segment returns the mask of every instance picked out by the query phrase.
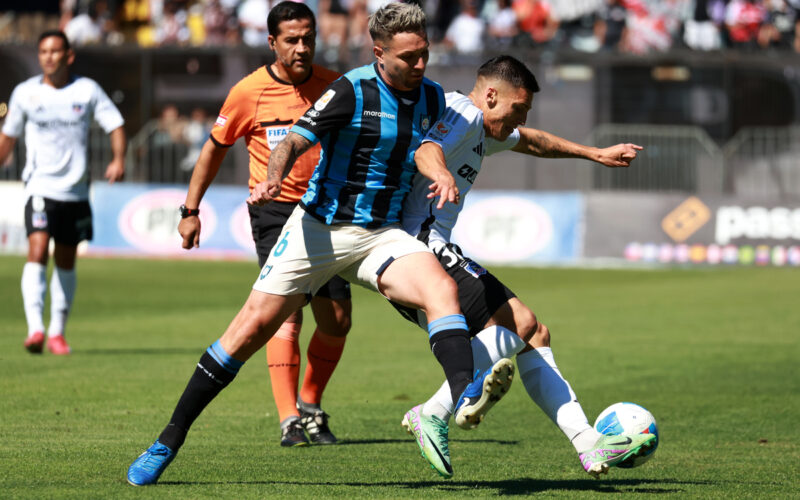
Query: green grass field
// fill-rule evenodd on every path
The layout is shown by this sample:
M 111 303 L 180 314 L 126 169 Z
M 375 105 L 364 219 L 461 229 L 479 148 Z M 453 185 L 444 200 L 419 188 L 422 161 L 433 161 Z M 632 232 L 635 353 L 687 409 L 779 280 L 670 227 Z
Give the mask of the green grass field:
M 217 338 L 243 302 L 257 271 L 253 263 L 83 259 L 79 263 L 78 292 L 68 333 L 74 354 L 64 358 L 30 355 L 22 348 L 25 326 L 18 286 L 23 258 L 0 257 L 0 498 L 307 498 L 318 497 L 435 498 L 491 497 L 500 495 L 593 498 L 613 493 L 668 498 L 787 498 L 800 496 L 800 270 L 771 268 L 646 271 L 499 268 L 494 270 L 551 328 L 556 359 L 591 420 L 608 404 L 629 400 L 646 406 L 657 418 L 662 440 L 654 459 L 639 469 L 613 471 L 604 479 L 594 480 L 584 473 L 570 444 L 528 397 L 519 381 L 476 431 L 451 430 L 451 452 L 456 475 L 452 480 L 438 479 L 398 424 L 405 410 L 429 396 L 442 381 L 440 368 L 430 353 L 425 334 L 400 318 L 381 298 L 361 289 L 354 290 L 354 326 L 341 362 L 322 401 L 342 445 L 289 450 L 278 447 L 278 418 L 271 398 L 263 349 L 245 365 L 234 383 L 200 416 L 177 458 L 154 487 L 133 488 L 124 481 L 129 463 L 154 440 L 167 420 L 202 351 Z M 309 320 L 301 340 L 305 346 L 312 330 Z

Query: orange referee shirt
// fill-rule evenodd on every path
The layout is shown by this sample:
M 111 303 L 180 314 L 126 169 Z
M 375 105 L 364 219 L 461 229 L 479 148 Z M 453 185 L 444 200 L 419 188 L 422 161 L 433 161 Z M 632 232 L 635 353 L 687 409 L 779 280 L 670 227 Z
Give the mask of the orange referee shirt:
M 211 132 L 211 138 L 218 146 L 227 147 L 232 146 L 238 138 L 244 136 L 249 154 L 249 187 L 251 191 L 256 184 L 265 180 L 270 152 L 288 133 L 295 121 L 320 97 L 327 86 L 341 74 L 313 64 L 311 74 L 303 83 L 296 85 L 281 80 L 265 65 L 239 81 L 230 91 Z M 286 202 L 298 202 L 307 189 L 309 180 L 319 160 L 321 145 L 317 144 L 297 159 L 289 174 L 283 181 L 281 195 L 275 200 Z

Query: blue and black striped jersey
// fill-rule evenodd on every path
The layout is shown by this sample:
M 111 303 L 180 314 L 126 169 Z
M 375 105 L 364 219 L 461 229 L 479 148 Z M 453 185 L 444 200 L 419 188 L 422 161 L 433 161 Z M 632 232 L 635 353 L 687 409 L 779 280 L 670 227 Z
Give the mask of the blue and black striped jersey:
M 404 199 L 410 191 L 412 180 L 417 170 L 414 161 L 414 154 L 431 125 L 442 115 L 445 105 L 444 93 L 440 85 L 426 78 L 418 89 L 404 92 L 393 89 L 379 76 L 376 65 L 372 64 L 353 70 L 331 84 L 316 103 L 296 122 L 291 131 L 301 135 L 313 143 L 320 142 L 322 147 L 320 160 L 310 180 L 308 190 L 300 201 L 305 210 L 327 224 L 347 223 L 372 228 L 399 222 Z

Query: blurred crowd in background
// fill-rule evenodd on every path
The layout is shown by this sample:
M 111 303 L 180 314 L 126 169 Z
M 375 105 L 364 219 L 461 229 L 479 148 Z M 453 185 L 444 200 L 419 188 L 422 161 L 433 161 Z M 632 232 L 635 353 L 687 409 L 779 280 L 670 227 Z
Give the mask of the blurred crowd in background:
M 705 51 L 730 49 L 743 50 L 773 49 L 800 52 L 800 0 L 424 0 L 421 4 L 428 15 L 430 38 L 435 52 L 472 55 L 487 50 L 536 47 L 545 50 L 573 50 L 585 52 L 612 51 L 639 54 L 682 48 Z M 143 47 L 168 46 L 208 46 L 243 45 L 265 49 L 267 40 L 267 14 L 275 0 L 61 0 L 58 12 L 12 10 L 0 13 L 0 44 L 32 43 L 43 29 L 62 28 L 76 45 L 101 44 L 113 45 L 134 44 Z M 368 16 L 387 0 L 304 0 L 318 15 L 318 53 L 331 63 L 360 54 L 369 58 L 371 47 L 366 26 Z

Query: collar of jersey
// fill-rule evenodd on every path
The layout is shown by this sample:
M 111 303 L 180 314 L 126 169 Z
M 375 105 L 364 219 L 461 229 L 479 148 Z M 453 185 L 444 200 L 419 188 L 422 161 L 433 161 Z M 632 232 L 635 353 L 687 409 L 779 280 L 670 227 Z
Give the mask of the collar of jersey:
M 405 91 L 399 90 L 393 87 L 387 82 L 382 77 L 378 69 L 378 64 L 376 61 L 373 65 L 374 71 L 378 78 L 392 94 L 399 98 L 404 98 L 416 102 L 419 98 L 422 85 L 424 85 L 424 81 L 420 86 L 415 89 L 409 91 Z
M 275 75 L 271 68 L 271 64 L 266 64 L 265 67 L 268 73 L 277 83 L 290 86 L 298 86 L 302 85 L 308 81 L 312 77 L 313 73 L 313 63 L 309 73 L 306 79 L 301 82 L 297 84 L 285 81 Z

